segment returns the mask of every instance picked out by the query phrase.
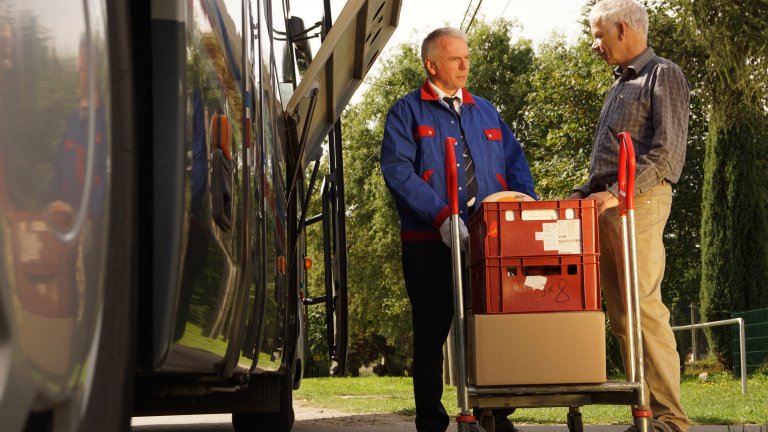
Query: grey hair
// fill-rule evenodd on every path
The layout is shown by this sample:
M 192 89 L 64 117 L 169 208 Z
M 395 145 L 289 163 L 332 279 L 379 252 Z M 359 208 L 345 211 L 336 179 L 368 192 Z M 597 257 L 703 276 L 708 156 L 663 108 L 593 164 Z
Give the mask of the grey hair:
M 648 15 L 645 6 L 636 0 L 601 0 L 592 9 L 589 14 L 589 21 L 591 25 L 599 22 L 605 25 L 610 25 L 622 22 L 627 23 L 630 27 L 641 35 L 647 41 L 648 29 Z
M 443 27 L 432 31 L 427 35 L 422 44 L 421 53 L 422 63 L 428 75 L 428 71 L 426 68 L 426 59 L 436 60 L 437 42 L 441 37 L 450 37 L 462 39 L 464 42 L 468 42 L 467 36 L 462 30 L 451 27 Z

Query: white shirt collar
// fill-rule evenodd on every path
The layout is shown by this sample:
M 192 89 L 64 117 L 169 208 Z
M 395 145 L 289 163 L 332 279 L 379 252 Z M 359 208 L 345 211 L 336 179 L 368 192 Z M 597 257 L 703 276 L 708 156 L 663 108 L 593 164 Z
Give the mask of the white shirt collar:
M 459 97 L 459 107 L 464 103 L 463 102 L 463 92 L 460 88 L 455 95 L 449 95 L 440 89 L 430 80 L 427 80 L 429 84 L 436 93 L 441 101 L 444 102 L 443 99 L 445 97 Z M 454 108 L 454 109 L 458 108 L 458 107 Z

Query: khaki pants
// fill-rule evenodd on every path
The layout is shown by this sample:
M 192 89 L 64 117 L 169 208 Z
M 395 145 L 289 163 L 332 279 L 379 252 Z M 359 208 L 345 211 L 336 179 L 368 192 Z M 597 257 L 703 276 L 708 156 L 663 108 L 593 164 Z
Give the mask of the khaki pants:
M 635 197 L 635 215 L 638 273 L 645 372 L 645 385 L 650 397 L 650 407 L 656 419 L 674 422 L 683 432 L 689 429 L 689 421 L 681 405 L 680 394 L 680 365 L 674 336 L 669 322 L 670 312 L 662 302 L 661 285 L 665 268 L 665 251 L 663 243 L 663 231 L 670 212 L 672 197 L 671 185 L 665 180 L 647 193 Z M 628 371 L 626 308 L 623 294 L 624 266 L 622 258 L 621 224 L 617 206 L 604 212 L 599 218 L 599 232 L 601 253 L 600 260 L 601 285 L 607 304 L 612 333 L 620 341 L 625 367 Z

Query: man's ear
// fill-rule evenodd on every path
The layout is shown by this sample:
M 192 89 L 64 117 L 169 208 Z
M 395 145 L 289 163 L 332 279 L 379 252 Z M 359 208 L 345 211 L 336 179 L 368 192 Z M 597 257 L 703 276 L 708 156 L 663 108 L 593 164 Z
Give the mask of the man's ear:
M 430 74 L 431 75 L 435 75 L 437 71 L 437 69 L 436 65 L 434 61 L 428 58 L 425 60 L 425 64 L 427 69 Z
M 617 22 L 618 39 L 621 41 L 625 40 L 627 28 L 627 24 L 623 22 Z

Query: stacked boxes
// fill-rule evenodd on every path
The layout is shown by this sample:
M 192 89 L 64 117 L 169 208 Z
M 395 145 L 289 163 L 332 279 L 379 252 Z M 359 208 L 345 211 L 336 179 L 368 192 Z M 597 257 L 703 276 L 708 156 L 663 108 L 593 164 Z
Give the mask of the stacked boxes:
M 598 279 L 598 242 L 596 205 L 594 200 L 561 200 L 552 201 L 484 202 L 470 220 L 470 252 L 472 304 L 474 313 L 498 313 L 601 310 Z
M 596 201 L 592 200 L 484 202 L 469 220 L 472 312 L 468 324 L 470 382 L 479 386 L 592 383 L 605 381 L 605 344 L 604 321 L 599 292 L 599 248 Z

